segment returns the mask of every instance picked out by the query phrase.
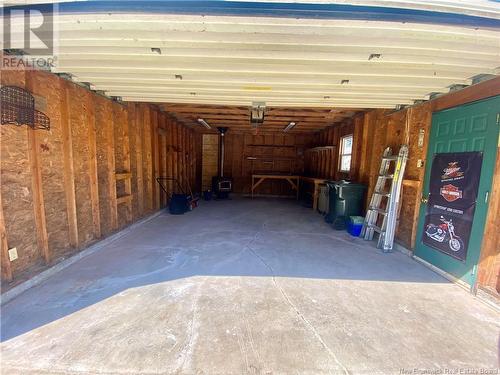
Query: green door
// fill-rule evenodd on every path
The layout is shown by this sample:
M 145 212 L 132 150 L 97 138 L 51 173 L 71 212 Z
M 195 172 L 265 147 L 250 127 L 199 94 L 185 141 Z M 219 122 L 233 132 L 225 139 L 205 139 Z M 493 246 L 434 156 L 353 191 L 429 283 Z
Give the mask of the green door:
M 429 193 L 429 180 L 434 153 L 439 153 L 483 151 L 483 158 L 477 200 L 467 254 L 465 261 L 458 260 L 440 251 L 425 245 L 422 241 L 427 204 L 424 200 L 421 204 L 419 218 L 415 255 L 474 287 L 477 275 L 476 269 L 479 259 L 488 206 L 488 197 L 491 189 L 499 139 L 498 111 L 500 113 L 500 95 L 492 98 L 453 108 L 434 113 L 432 119 L 432 125 L 428 150 L 425 175 L 423 197 L 427 197 Z

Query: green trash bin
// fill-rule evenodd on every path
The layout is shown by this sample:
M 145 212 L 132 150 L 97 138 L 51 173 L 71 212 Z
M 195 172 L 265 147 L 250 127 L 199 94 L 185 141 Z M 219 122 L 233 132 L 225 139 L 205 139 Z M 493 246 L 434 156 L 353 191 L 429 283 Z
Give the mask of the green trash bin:
M 362 184 L 342 180 L 340 181 L 331 181 L 327 182 L 329 189 L 329 212 L 325 219 L 327 222 L 332 224 L 335 229 L 342 230 L 346 228 L 346 221 L 351 216 L 361 216 L 363 211 L 364 194 L 367 187 Z

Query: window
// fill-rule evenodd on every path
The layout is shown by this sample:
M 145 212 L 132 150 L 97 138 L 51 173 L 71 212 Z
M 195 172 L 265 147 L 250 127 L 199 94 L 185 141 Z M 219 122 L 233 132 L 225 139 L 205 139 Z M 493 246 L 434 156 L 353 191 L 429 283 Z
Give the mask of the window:
M 353 135 L 351 134 L 352 135 L 348 135 L 341 137 L 340 148 L 340 171 L 343 172 L 348 172 L 350 171 L 352 151 Z

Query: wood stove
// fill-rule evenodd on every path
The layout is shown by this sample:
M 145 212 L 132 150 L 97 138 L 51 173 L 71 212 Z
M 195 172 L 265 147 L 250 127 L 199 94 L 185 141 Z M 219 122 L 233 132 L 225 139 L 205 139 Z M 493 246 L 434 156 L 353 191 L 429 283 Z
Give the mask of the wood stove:
M 219 142 L 218 165 L 218 176 L 214 176 L 212 179 L 212 189 L 215 194 L 217 199 L 225 199 L 229 198 L 229 194 L 232 190 L 232 178 L 224 176 L 224 156 L 225 150 L 224 146 L 225 139 L 225 135 L 228 129 L 227 127 L 218 127 L 219 135 Z

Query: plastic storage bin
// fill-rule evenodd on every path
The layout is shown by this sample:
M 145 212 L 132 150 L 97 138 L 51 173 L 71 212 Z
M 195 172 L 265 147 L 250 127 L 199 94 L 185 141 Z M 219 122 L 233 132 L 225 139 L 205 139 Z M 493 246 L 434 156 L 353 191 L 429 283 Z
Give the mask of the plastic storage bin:
M 318 207 L 319 208 L 317 208 L 320 213 L 325 215 L 328 214 L 329 210 L 329 188 L 326 184 L 322 184 L 319 186 Z
M 190 197 L 189 195 L 185 194 L 177 194 L 173 193 L 169 205 L 169 210 L 170 214 L 177 215 L 183 214 L 188 211 L 189 211 L 190 207 L 189 205 Z
M 327 222 L 332 223 L 334 228 L 340 230 L 345 229 L 346 225 L 346 221 L 349 216 L 359 216 L 362 214 L 363 208 L 364 193 L 366 189 L 365 185 L 342 180 L 340 181 L 333 181 L 326 183 L 329 187 L 329 212 L 325 219 Z
M 347 232 L 353 236 L 357 237 L 360 235 L 362 228 L 364 220 L 364 217 L 360 216 L 350 216 L 348 221 L 347 224 Z

